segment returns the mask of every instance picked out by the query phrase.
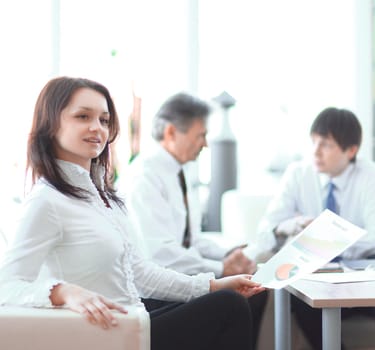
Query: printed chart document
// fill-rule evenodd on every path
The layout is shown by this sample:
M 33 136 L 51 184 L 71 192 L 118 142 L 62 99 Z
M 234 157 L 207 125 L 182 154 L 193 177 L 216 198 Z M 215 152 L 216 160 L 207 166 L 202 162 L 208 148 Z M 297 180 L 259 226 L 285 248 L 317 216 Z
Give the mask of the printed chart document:
M 301 278 L 323 266 L 345 250 L 359 239 L 366 234 L 366 231 L 350 223 L 327 209 L 299 234 L 289 242 L 254 274 L 252 280 L 260 283 L 265 287 L 274 289 L 278 289 L 282 288 L 296 280 Z

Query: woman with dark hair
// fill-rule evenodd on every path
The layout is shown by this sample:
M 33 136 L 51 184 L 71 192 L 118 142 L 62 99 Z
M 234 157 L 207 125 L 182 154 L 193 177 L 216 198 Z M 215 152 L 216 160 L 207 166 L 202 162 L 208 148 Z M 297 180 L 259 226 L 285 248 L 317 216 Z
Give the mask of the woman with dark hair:
M 91 323 L 100 325 L 104 328 L 116 327 L 117 322 L 110 309 L 126 312 L 126 305 L 141 304 L 140 297 L 150 297 L 177 302 L 168 307 L 151 313 L 151 349 L 251 349 L 252 323 L 251 311 L 245 298 L 261 292 L 264 288 L 251 281 L 251 275 L 240 275 L 217 279 L 210 273 L 188 276 L 158 266 L 145 259 L 137 252 L 129 216 L 122 201 L 111 187 L 109 168 L 110 161 L 109 144 L 115 140 L 119 131 L 119 122 L 114 104 L 107 89 L 98 83 L 84 79 L 61 77 L 49 81 L 41 92 L 37 101 L 28 144 L 28 168 L 33 178 L 33 187 L 24 203 L 24 208 L 13 241 L 5 255 L 0 272 L 0 304 L 14 304 L 35 307 L 64 306 L 85 316 Z
M 116 196 L 111 184 L 108 172 L 110 160 L 109 151 L 109 144 L 115 140 L 119 132 L 119 123 L 116 111 L 115 106 L 107 89 L 99 83 L 85 79 L 78 79 L 60 78 L 51 81 L 43 88 L 36 103 L 33 122 L 28 142 L 27 161 L 28 161 L 27 168 L 31 170 L 33 183 L 40 177 L 43 177 L 58 190 L 66 195 L 84 199 L 84 191 L 80 188 L 70 184 L 62 177 L 56 166 L 57 160 L 54 150 L 56 140 L 55 136 L 61 124 L 61 113 L 66 108 L 75 92 L 80 89 L 90 89 L 103 95 L 107 103 L 108 113 L 107 117 L 112 116 L 110 124 L 108 118 L 108 139 L 101 153 L 95 159 L 93 163 L 101 165 L 104 172 L 104 189 L 107 195 L 118 203 L 122 203 L 120 199 Z M 98 168 L 94 165 L 90 171 L 93 176 L 93 180 L 98 180 L 96 174 Z M 86 115 L 81 115 L 76 118 L 84 119 Z M 103 190 L 96 184 L 99 191 Z

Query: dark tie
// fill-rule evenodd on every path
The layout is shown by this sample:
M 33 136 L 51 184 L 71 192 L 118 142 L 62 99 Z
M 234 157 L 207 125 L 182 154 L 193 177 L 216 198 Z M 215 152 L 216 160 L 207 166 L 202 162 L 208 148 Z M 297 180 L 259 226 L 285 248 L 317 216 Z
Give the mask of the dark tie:
M 182 168 L 178 174 L 180 185 L 182 190 L 184 203 L 186 210 L 186 221 L 184 235 L 182 245 L 187 248 L 190 248 L 191 238 L 190 224 L 189 217 L 189 209 L 187 193 L 187 188 L 184 174 Z
M 328 185 L 328 194 L 326 200 L 326 208 L 337 214 L 338 214 L 338 208 L 336 200 L 334 195 L 334 191 L 336 187 L 333 182 L 330 181 Z

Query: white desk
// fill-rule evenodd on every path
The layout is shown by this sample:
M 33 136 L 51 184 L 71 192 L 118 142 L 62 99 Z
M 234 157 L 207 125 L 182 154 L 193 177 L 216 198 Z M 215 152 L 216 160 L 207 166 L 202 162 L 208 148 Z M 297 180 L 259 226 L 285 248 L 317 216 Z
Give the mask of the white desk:
M 341 307 L 368 307 L 375 306 L 375 281 L 350 283 L 333 284 L 329 283 L 304 280 L 299 280 L 286 287 L 285 289 L 275 290 L 275 350 L 291 350 L 290 307 L 290 294 L 294 295 L 312 307 L 322 309 L 322 334 L 323 350 L 341 350 Z

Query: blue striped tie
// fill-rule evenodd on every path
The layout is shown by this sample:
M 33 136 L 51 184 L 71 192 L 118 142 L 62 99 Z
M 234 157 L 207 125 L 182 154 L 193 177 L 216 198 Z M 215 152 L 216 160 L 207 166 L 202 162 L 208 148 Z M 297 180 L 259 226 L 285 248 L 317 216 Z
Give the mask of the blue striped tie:
M 328 185 L 328 194 L 326 200 L 326 208 L 337 214 L 338 214 L 338 209 L 336 200 L 334 195 L 334 191 L 336 187 L 332 181 L 330 181 Z
M 338 214 L 338 209 L 336 200 L 334 195 L 334 191 L 336 187 L 332 181 L 330 181 L 328 185 L 328 194 L 326 200 L 326 208 L 337 214 Z M 337 262 L 341 260 L 342 259 L 341 256 L 337 256 L 330 261 L 332 262 Z

